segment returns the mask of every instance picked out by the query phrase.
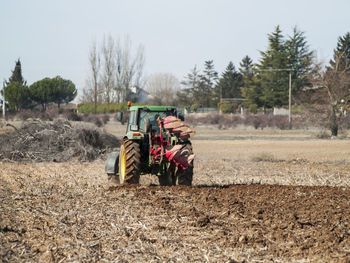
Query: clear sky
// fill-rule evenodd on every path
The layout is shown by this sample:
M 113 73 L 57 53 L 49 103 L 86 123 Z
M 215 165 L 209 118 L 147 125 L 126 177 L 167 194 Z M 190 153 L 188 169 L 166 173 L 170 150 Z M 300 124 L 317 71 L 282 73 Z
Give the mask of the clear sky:
M 344 0 L 244 0 L 119 0 L 0 0 L 0 33 L 1 37 L 0 48 L 0 80 L 9 78 L 17 59 L 21 58 L 23 75 L 29 84 L 46 77 L 62 76 L 73 81 L 79 89 L 83 87 L 88 70 L 88 52 L 93 40 L 101 43 L 103 36 L 109 34 L 115 38 L 122 38 L 128 35 L 136 48 L 138 44 L 144 45 L 146 58 L 145 75 L 162 72 L 171 73 L 180 79 L 196 64 L 200 69 L 206 60 L 213 59 L 217 71 L 222 72 L 230 60 L 237 66 L 244 56 L 248 55 L 256 62 L 259 57 L 259 50 L 265 50 L 267 46 L 267 34 L 272 32 L 276 25 L 280 25 L 284 34 L 290 34 L 294 26 L 305 32 L 310 48 L 316 50 L 319 58 L 328 62 L 336 45 L 338 37 L 350 31 L 350 0 Z

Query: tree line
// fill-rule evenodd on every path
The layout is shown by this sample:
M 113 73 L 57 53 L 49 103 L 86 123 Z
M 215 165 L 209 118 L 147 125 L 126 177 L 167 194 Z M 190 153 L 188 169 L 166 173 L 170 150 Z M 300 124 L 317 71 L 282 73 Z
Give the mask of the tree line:
M 184 106 L 194 108 L 199 107 L 218 107 L 220 100 L 234 99 L 240 106 L 244 106 L 254 112 L 259 108 L 265 108 L 280 107 L 288 104 L 288 77 L 290 72 L 292 76 L 292 92 L 294 96 L 298 95 L 304 87 L 313 85 L 308 79 L 308 74 L 310 74 L 314 68 L 315 54 L 309 47 L 304 33 L 295 27 L 291 36 L 284 37 L 281 30 L 278 25 L 271 34 L 268 34 L 268 47 L 266 51 L 260 51 L 261 58 L 256 63 L 247 55 L 240 62 L 237 70 L 233 62 L 229 62 L 224 72 L 220 75 L 214 70 L 214 64 L 212 60 L 205 61 L 204 69 L 201 73 L 196 66 L 187 74 L 182 82 L 185 88 L 178 93 L 179 103 Z
M 38 105 L 40 105 L 42 110 L 45 111 L 48 104 L 51 103 L 56 103 L 59 109 L 61 104 L 71 102 L 77 95 L 77 91 L 73 82 L 65 79 L 59 76 L 52 78 L 45 78 L 36 82 L 29 86 L 27 84 L 22 75 L 22 68 L 20 58 L 16 62 L 15 67 L 9 80 L 4 82 L 1 94 L 5 95 L 5 99 L 8 105 L 8 108 L 12 111 L 19 111 L 23 109 L 32 109 Z

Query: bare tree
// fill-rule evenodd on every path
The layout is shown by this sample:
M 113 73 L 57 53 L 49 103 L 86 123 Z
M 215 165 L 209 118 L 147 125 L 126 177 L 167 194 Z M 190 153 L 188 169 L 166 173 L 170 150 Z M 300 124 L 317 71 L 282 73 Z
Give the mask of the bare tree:
M 89 98 L 89 95 L 91 91 L 93 92 L 94 112 L 96 114 L 97 103 L 98 93 L 98 86 L 100 67 L 101 63 L 100 62 L 100 57 L 97 51 L 96 41 L 94 41 L 90 49 L 89 56 L 89 65 L 90 75 L 87 81 L 88 86 L 86 86 L 83 92 L 83 97 Z
M 140 45 L 137 50 L 135 55 L 132 54 L 132 45 L 131 40 L 127 37 L 124 42 L 124 46 L 120 44 L 120 40 L 117 41 L 116 50 L 116 55 L 115 59 L 116 63 L 116 83 L 115 88 L 118 95 L 118 102 L 127 101 L 130 97 L 130 86 L 136 86 L 140 87 L 143 72 L 144 62 L 144 48 Z
M 341 53 L 334 56 L 334 60 L 331 67 L 327 67 L 324 71 L 319 71 L 319 74 L 313 74 L 311 80 L 315 86 L 322 87 L 327 90 L 328 97 L 329 113 L 330 129 L 333 137 L 338 135 L 339 125 L 340 121 L 346 112 L 345 110 L 350 103 L 350 64 L 347 58 L 345 58 Z M 317 64 L 315 68 L 320 67 Z
M 103 40 L 101 51 L 102 54 L 103 64 L 101 75 L 101 82 L 103 90 L 103 97 L 105 102 L 108 103 L 115 101 L 114 99 L 115 95 L 114 93 L 115 85 L 115 74 L 116 70 L 115 57 L 115 43 L 113 38 L 109 35 L 107 39 L 106 40 L 106 36 Z
M 146 89 L 152 96 L 151 102 L 158 105 L 170 105 L 175 103 L 177 93 L 180 89 L 180 83 L 176 77 L 169 73 L 158 73 L 150 76 L 146 83 Z
M 95 41 L 93 43 L 89 53 L 89 76 L 87 79 L 81 100 L 83 102 L 91 101 L 91 92 L 93 95 L 93 101 L 95 104 L 95 111 L 97 102 L 101 99 L 103 103 L 118 102 L 118 103 L 129 100 L 131 96 L 131 92 L 130 88 L 134 86 L 140 87 L 143 84 L 142 81 L 144 62 L 144 50 L 141 44 L 134 54 L 132 51 L 132 44 L 130 39 L 126 38 L 123 44 L 120 44 L 120 40 L 115 41 L 111 36 L 105 37 L 102 43 L 101 48 L 98 53 Z M 100 57 L 102 57 L 102 65 L 101 62 Z
M 94 103 L 95 101 L 94 81 L 92 77 L 90 76 L 88 77 L 87 77 L 85 81 L 85 85 L 80 96 L 80 100 L 79 98 L 80 103 Z M 102 103 L 103 99 L 102 97 L 103 93 L 101 89 L 101 86 L 99 82 L 97 82 L 97 91 L 96 100 L 97 104 L 100 103 Z

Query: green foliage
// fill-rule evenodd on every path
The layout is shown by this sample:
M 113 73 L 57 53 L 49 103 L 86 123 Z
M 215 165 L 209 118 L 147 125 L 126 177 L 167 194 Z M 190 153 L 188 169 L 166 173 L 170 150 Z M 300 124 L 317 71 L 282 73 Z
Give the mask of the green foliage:
M 257 70 L 253 63 L 252 59 L 248 56 L 245 56 L 240 63 L 240 67 L 239 70 L 242 75 L 243 84 L 241 89 L 242 93 L 242 97 L 246 100 L 244 104 L 250 111 L 256 113 L 258 106 L 262 108 L 263 104 L 262 98 L 262 94 L 261 84 L 257 76 Z
M 243 96 L 247 98 L 249 103 L 253 103 L 260 107 L 269 108 L 276 107 L 280 107 L 288 104 L 289 71 L 292 75 L 292 94 L 296 95 L 306 86 L 310 85 L 306 75 L 311 72 L 314 55 L 314 52 L 309 50 L 304 33 L 295 27 L 292 35 L 285 40 L 278 25 L 273 32 L 268 35 L 269 46 L 265 52 L 261 52 L 261 58 L 257 68 L 255 76 L 243 77 L 245 84 Z M 247 60 L 244 64 L 242 60 L 243 70 L 246 68 L 245 64 L 249 64 Z
M 250 104 L 248 109 L 249 111 L 250 112 L 256 114 L 258 110 L 258 105 L 256 104 Z
M 22 74 L 21 63 L 19 58 L 16 62 L 16 64 L 11 76 L 6 84 L 8 84 L 12 83 L 17 82 L 24 86 L 26 86 L 26 81 L 24 81 Z
M 216 82 L 218 78 L 218 74 L 215 70 L 214 67 L 213 60 L 208 60 L 210 61 L 205 61 L 205 67 L 203 73 L 200 77 L 201 81 L 200 81 L 197 93 L 197 96 L 196 96 L 201 107 L 209 107 L 216 106 L 219 99 L 217 95 L 215 97 L 215 88 Z
M 178 104 L 182 106 L 188 107 L 189 105 L 196 104 L 200 105 L 200 107 L 207 107 L 216 106 L 218 99 L 214 91 L 218 73 L 214 69 L 214 65 L 212 60 L 208 61 L 205 61 L 205 68 L 202 74 L 197 70 L 196 66 L 186 75 L 185 80 L 180 83 L 186 87 L 177 93 L 178 100 Z
M 336 69 L 336 67 L 338 71 L 342 71 L 345 70 L 350 73 L 350 34 L 348 31 L 344 36 L 340 36 L 338 39 L 337 47 L 334 51 L 333 58 L 330 62 L 330 65 L 332 69 Z
M 61 103 L 67 103 L 71 101 L 76 97 L 77 93 L 75 86 L 72 81 L 63 79 L 59 76 L 53 78 L 45 78 L 32 84 L 29 88 L 30 92 L 30 96 L 33 101 L 37 103 L 42 105 L 42 109 L 46 111 L 46 105 L 51 102 L 57 103 L 59 108 Z
M 5 97 L 7 102 L 10 109 L 11 110 L 15 111 L 19 111 L 27 106 L 29 102 L 29 94 L 28 87 L 25 86 L 19 82 L 12 82 L 5 86 Z
M 190 107 L 191 103 L 193 103 L 193 101 L 196 101 L 196 96 L 198 96 L 199 87 L 200 83 L 200 76 L 199 71 L 198 71 L 196 66 L 194 66 L 190 73 L 187 74 L 185 78 L 185 79 L 180 83 L 186 87 L 184 88 L 178 92 L 177 91 L 177 95 L 178 105 L 186 107 Z
M 53 90 L 53 101 L 58 104 L 59 108 L 61 103 L 67 103 L 71 101 L 76 97 L 77 93 L 77 91 L 73 82 L 69 80 L 64 79 L 59 76 L 55 77 L 56 78 L 51 79 Z
M 293 35 L 288 38 L 285 43 L 288 59 L 288 63 L 287 67 L 292 69 L 292 93 L 295 94 L 299 93 L 303 87 L 311 85 L 308 80 L 307 75 L 312 69 L 312 65 L 314 57 L 314 52 L 309 50 L 304 32 L 300 31 L 295 26 L 293 30 Z
M 278 25 L 273 33 L 268 35 L 269 44 L 268 49 L 264 52 L 260 52 L 262 57 L 258 66 L 260 86 L 261 88 L 263 106 L 266 107 L 271 108 L 276 106 L 280 107 L 288 103 L 288 71 L 279 71 L 282 69 L 286 69 L 288 66 L 288 54 L 285 47 L 284 42 L 283 35 Z
M 200 104 L 196 103 L 194 105 L 193 103 L 190 107 L 190 109 L 194 111 L 195 113 L 199 107 L 200 109 Z
M 236 109 L 240 106 L 236 103 L 224 103 L 220 105 L 220 110 L 224 113 L 234 113 L 238 110 Z
M 53 102 L 54 100 L 54 89 L 55 85 L 51 79 L 49 78 L 45 78 L 41 80 L 34 83 L 29 87 L 30 95 L 31 99 L 35 102 L 42 105 L 42 109 L 46 111 L 46 106 L 49 102 Z
M 240 63 L 239 73 L 235 69 L 234 65 L 231 61 L 219 79 L 217 73 L 214 69 L 213 60 L 205 61 L 205 68 L 202 72 L 198 71 L 196 67 L 188 74 L 182 83 L 186 88 L 177 93 L 178 104 L 187 107 L 193 104 L 198 104 L 202 107 L 215 107 L 221 98 L 244 98 L 244 107 L 251 108 L 254 112 L 258 108 L 264 108 L 281 107 L 288 104 L 289 71 L 291 72 L 292 82 L 292 97 L 299 94 L 303 87 L 311 85 L 306 77 L 312 70 L 312 66 L 314 58 L 314 52 L 310 51 L 304 33 L 295 27 L 291 36 L 284 37 L 279 26 L 270 34 L 268 34 L 268 47 L 266 51 L 260 51 L 261 57 L 258 64 L 254 64 L 249 56 L 245 56 Z M 342 38 L 343 46 L 350 41 L 350 34 Z M 344 48 L 339 45 L 338 50 L 349 50 L 349 48 Z
M 16 64 L 11 76 L 8 81 L 5 82 L 5 99 L 7 102 L 10 109 L 14 111 L 18 111 L 28 106 L 29 104 L 29 94 L 28 89 L 22 75 L 21 64 L 19 58 L 17 62 L 16 60 Z M 3 95 L 3 91 L 1 91 L 2 96 Z
M 228 66 L 226 68 L 225 72 L 223 72 L 216 86 L 216 92 L 218 97 L 225 98 L 242 98 L 241 89 L 243 85 L 242 75 L 238 72 L 236 70 L 232 62 L 229 62 Z
M 293 114 L 302 114 L 305 110 L 305 109 L 304 105 L 292 105 L 292 109 L 291 110 Z

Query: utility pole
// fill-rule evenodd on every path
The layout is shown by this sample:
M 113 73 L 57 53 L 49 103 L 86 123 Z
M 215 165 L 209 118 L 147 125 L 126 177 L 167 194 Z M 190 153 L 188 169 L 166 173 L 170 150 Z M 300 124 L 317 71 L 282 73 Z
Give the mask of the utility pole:
M 3 100 L 2 109 L 3 115 L 3 119 L 6 120 L 6 115 L 5 110 L 6 112 L 5 99 L 5 83 L 3 83 Z
M 289 71 L 289 110 L 288 114 L 289 128 L 290 130 L 292 127 L 292 123 L 291 108 L 291 71 Z

